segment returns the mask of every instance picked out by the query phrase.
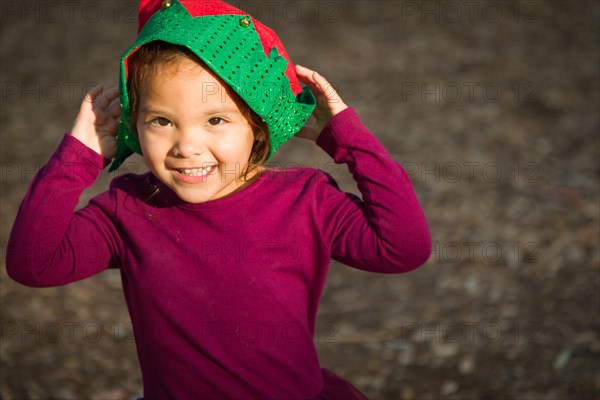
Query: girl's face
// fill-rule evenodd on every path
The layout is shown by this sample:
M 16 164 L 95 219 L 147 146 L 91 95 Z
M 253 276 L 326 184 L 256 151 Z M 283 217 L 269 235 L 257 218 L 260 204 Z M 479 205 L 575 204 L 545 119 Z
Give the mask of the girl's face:
M 140 97 L 136 126 L 144 159 L 152 173 L 183 200 L 190 203 L 199 203 L 227 196 L 242 187 L 245 182 L 238 179 L 248 162 L 254 139 L 252 128 L 226 89 L 212 73 L 190 60 L 182 58 L 180 62 L 158 68 L 158 73 L 146 79 Z

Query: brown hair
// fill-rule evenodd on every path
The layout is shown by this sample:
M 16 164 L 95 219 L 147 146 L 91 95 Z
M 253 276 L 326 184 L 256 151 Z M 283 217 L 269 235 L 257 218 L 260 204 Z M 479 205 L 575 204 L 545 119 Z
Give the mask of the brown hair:
M 182 57 L 193 61 L 203 68 L 212 72 L 201 59 L 196 56 L 192 51 L 182 46 L 176 45 L 161 41 L 153 41 L 142 46 L 129 57 L 128 66 L 127 90 L 130 101 L 131 116 L 130 121 L 131 130 L 137 135 L 136 122 L 143 84 L 148 77 L 155 75 L 160 67 L 176 64 Z M 251 127 L 254 134 L 254 141 L 248 163 L 241 175 L 245 182 L 249 182 L 247 174 L 264 165 L 270 152 L 270 139 L 267 125 L 230 87 L 217 76 L 218 81 L 226 88 L 228 95 L 232 98 Z

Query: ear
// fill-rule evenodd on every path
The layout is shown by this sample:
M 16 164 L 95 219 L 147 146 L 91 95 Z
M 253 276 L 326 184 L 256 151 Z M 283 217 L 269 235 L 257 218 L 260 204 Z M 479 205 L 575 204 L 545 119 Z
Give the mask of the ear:
M 160 10 L 162 6 L 162 0 L 141 0 L 140 3 L 138 13 L 138 34 L 142 29 L 143 27 L 153 14 Z

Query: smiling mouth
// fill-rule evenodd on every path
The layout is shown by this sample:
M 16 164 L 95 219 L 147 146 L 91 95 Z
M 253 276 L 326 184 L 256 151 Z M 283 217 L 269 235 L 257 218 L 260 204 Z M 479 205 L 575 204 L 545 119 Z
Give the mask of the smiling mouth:
M 207 175 L 211 173 L 216 169 L 217 165 L 207 166 L 209 167 L 200 168 L 180 169 L 176 169 L 179 173 L 185 176 L 190 176 L 197 177 Z

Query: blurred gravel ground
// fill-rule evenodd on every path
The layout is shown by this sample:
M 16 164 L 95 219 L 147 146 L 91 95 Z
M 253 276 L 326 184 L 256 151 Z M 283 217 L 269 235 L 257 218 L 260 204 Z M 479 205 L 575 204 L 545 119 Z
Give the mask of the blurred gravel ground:
M 431 226 L 435 252 L 424 267 L 405 275 L 375 275 L 333 263 L 322 302 L 315 339 L 323 365 L 348 379 L 373 399 L 600 399 L 599 242 L 599 3 L 594 1 L 521 1 L 428 2 L 363 1 L 236 2 L 278 31 L 293 60 L 317 70 L 330 79 L 394 157 L 408 169 Z M 135 38 L 134 2 L 98 1 L 2 1 L 1 68 L 2 247 L 4 252 L 13 217 L 35 171 L 46 161 L 74 119 L 86 84 L 116 82 L 119 56 Z M 8 280 L 3 266 L 0 279 L 2 321 L 0 399 L 130 399 L 141 390 L 141 377 L 117 270 L 60 288 L 29 289 Z M 345 167 L 333 165 L 320 149 L 295 139 L 284 145 L 272 163 L 319 166 L 333 175 L 345 191 L 357 191 Z M 81 204 L 106 188 L 112 176 L 105 172 L 99 182 L 84 195 Z M 138 160 L 118 173 L 144 170 Z

